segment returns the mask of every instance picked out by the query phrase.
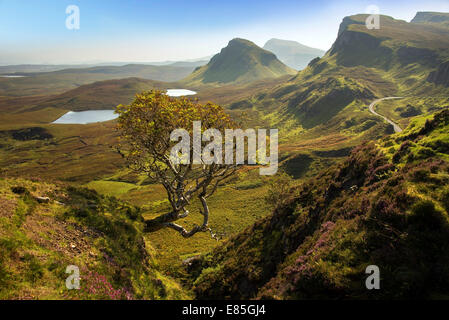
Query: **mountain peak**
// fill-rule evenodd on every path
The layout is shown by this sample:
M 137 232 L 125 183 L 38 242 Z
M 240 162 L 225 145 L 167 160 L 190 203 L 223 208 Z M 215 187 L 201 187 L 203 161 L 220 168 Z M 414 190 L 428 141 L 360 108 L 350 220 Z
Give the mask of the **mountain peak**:
M 251 46 L 256 46 L 256 44 L 246 39 L 240 38 L 235 38 L 231 40 L 230 40 L 228 44 L 228 46 L 239 45 Z
M 411 23 L 449 23 L 449 13 L 433 12 L 418 12 L 415 16 L 411 21 Z
M 212 84 L 227 83 L 246 83 L 267 78 L 273 78 L 289 74 L 293 75 L 297 73 L 278 60 L 276 56 L 272 52 L 262 49 L 252 42 L 248 40 L 240 38 L 235 38 L 230 41 L 226 47 L 213 57 L 207 65 L 197 69 L 189 76 L 184 81 L 191 84 L 200 83 L 208 83 Z
M 276 38 L 272 38 L 265 43 L 264 48 L 270 46 L 275 46 L 273 45 L 280 46 L 289 47 L 300 48 L 303 50 L 320 50 L 310 47 L 309 47 L 298 42 L 297 41 L 280 39 Z
M 309 47 L 295 41 L 272 38 L 266 42 L 263 48 L 274 53 L 277 57 L 280 60 L 288 66 L 295 69 L 299 70 L 305 68 L 311 60 L 317 57 L 322 57 L 325 52 L 321 50 L 315 48 Z
M 344 18 L 340 26 L 339 34 L 328 55 L 335 57 L 338 65 L 349 67 L 358 66 L 373 67 L 388 70 L 395 66 L 402 68 L 407 65 L 418 64 L 426 68 L 436 68 L 440 62 L 447 60 L 447 48 L 449 41 L 446 30 L 439 27 L 435 27 L 435 23 L 410 23 L 384 15 L 380 15 L 380 30 L 366 28 L 365 23 L 366 15 L 360 14 Z M 418 13 L 414 20 L 424 22 L 445 14 L 434 13 L 421 15 Z

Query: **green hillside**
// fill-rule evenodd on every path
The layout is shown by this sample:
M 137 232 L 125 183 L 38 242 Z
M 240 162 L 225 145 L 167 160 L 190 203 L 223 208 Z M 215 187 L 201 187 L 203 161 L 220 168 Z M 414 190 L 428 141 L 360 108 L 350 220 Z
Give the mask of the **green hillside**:
M 445 110 L 432 116 L 416 118 L 405 131 L 388 137 L 375 143 L 367 142 L 357 147 L 343 163 L 323 171 L 315 177 L 290 190 L 285 202 L 280 202 L 271 215 L 252 226 L 200 259 L 191 271 L 193 285 L 198 299 L 220 298 L 242 299 L 255 298 L 286 299 L 343 298 L 349 299 L 384 298 L 447 297 L 449 286 L 449 217 L 449 156 L 449 111 Z M 381 273 L 381 290 L 365 290 L 365 268 L 369 265 L 378 265 Z
M 207 65 L 196 69 L 193 73 L 181 81 L 188 84 L 228 84 L 233 83 L 238 84 L 242 84 L 261 79 L 278 77 L 289 74 L 294 75 L 296 71 L 286 66 L 276 58 L 274 54 L 259 47 L 250 41 L 237 38 L 230 41 L 227 47 L 223 48 L 220 53 L 214 56 Z
M 283 137 L 290 136 L 296 140 L 307 136 L 328 133 L 338 133 L 358 142 L 363 138 L 373 138 L 372 133 L 382 131 L 378 126 L 384 126 L 383 121 L 369 113 L 368 106 L 373 99 L 391 96 L 401 96 L 405 99 L 395 102 L 406 105 L 410 104 L 422 113 L 449 105 L 448 74 L 447 62 L 449 57 L 449 29 L 439 24 L 408 23 L 385 16 L 380 17 L 381 30 L 368 30 L 365 26 L 366 15 L 355 15 L 343 19 L 336 41 L 324 57 L 315 59 L 293 79 L 257 94 L 252 97 L 236 103 L 238 105 L 250 104 L 252 108 L 262 113 L 273 125 L 284 129 Z M 404 119 L 407 123 L 409 118 L 405 113 Z
M 142 231 L 143 227 L 140 209 L 121 202 L 114 198 L 102 196 L 91 190 L 20 179 L 0 179 L 0 299 L 144 299 L 180 299 L 188 297 L 177 283 L 159 271 L 158 264 L 154 257 L 154 249 L 144 240 Z M 65 268 L 70 265 L 79 267 L 82 286 L 80 290 L 67 290 L 65 285 L 68 275 Z
M 312 48 L 301 44 L 295 41 L 283 40 L 274 38 L 267 41 L 263 48 L 274 53 L 278 59 L 288 66 L 292 68 L 297 70 L 301 70 L 305 68 L 311 60 L 317 57 L 322 57 L 325 53 L 325 51 L 318 49 Z
M 77 88 L 52 97 L 34 106 L 33 109 L 54 108 L 59 108 L 67 110 L 76 111 L 92 110 L 113 109 L 120 104 L 127 103 L 132 100 L 136 93 L 155 88 L 160 89 L 166 89 L 171 84 L 162 82 L 135 78 L 125 78 L 125 79 L 101 81 L 81 86 Z
M 411 22 L 414 23 L 431 23 L 442 24 L 449 27 L 449 13 L 435 12 L 418 12 Z
M 449 298 L 449 13 L 420 12 L 410 23 L 382 15 L 380 30 L 368 30 L 365 26 L 366 15 L 354 15 L 343 19 L 334 44 L 324 56 L 312 60 L 299 73 L 285 65 L 287 57 L 277 56 L 245 39 L 234 39 L 205 65 L 197 60 L 158 66 L 130 65 L 118 67 L 75 68 L 50 72 L 30 73 L 24 78 L 0 78 L 0 299 L 185 299 L 316 299 Z M 257 166 L 244 166 L 232 177 L 221 182 L 209 203 L 211 214 L 209 225 L 217 239 L 204 232 L 186 240 L 173 230 L 166 228 L 143 234 L 143 222 L 172 210 L 164 188 L 148 175 L 130 171 L 118 150 L 119 138 L 115 120 L 84 125 L 52 124 L 66 111 L 112 109 L 119 104 L 128 104 L 138 92 L 170 88 L 192 89 L 199 93 L 193 97 L 203 104 L 209 101 L 222 105 L 241 128 L 279 128 L 279 175 L 261 177 Z M 85 278 L 82 292 L 65 290 L 65 266 L 78 264 Z M 367 291 L 365 268 L 372 264 L 380 266 L 382 290 Z M 284 48 L 287 55 L 295 56 L 300 49 L 310 54 L 313 49 L 282 40 L 272 39 L 269 44 Z M 381 101 L 374 106 L 375 111 L 398 124 L 404 131 L 395 134 L 392 126 L 367 108 L 373 101 L 385 97 L 402 97 Z M 201 223 L 202 215 L 191 214 L 181 221 L 189 229 Z M 200 200 L 192 200 L 192 212 L 201 212 Z M 99 280 L 106 291 L 83 291 L 95 287 Z

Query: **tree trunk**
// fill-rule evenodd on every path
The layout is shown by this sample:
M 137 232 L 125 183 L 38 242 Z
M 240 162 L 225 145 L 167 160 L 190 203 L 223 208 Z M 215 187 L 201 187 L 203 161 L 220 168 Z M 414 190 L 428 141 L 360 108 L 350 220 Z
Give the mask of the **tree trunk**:
M 150 220 L 145 220 L 145 232 L 154 232 L 166 227 L 171 228 L 179 232 L 183 237 L 187 238 L 191 237 L 198 232 L 202 232 L 209 231 L 214 239 L 217 239 L 216 235 L 212 231 L 208 226 L 209 214 L 209 209 L 206 200 L 204 196 L 198 196 L 202 204 L 203 208 L 200 212 L 203 216 L 203 224 L 200 226 L 196 225 L 190 231 L 173 222 L 188 215 L 188 211 L 181 215 L 179 211 L 173 211 L 162 215 Z

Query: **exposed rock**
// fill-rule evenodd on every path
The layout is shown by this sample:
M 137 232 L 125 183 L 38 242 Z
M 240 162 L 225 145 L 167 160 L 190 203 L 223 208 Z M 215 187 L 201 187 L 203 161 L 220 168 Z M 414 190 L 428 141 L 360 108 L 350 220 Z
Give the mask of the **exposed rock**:
M 48 197 L 44 197 L 36 196 L 35 198 L 38 203 L 48 203 L 50 202 L 50 198 Z
M 188 273 L 191 273 L 199 270 L 201 266 L 202 258 L 200 255 L 197 255 L 186 259 L 182 261 L 182 265 L 185 266 Z
M 430 73 L 427 79 L 427 81 L 440 85 L 445 85 L 443 86 L 449 87 L 449 60 L 448 60 L 438 66 L 437 70 Z
M 382 45 L 383 39 L 373 36 L 367 33 L 348 30 L 344 30 L 338 37 L 331 49 L 330 54 L 332 55 L 336 55 L 338 64 L 346 67 L 359 66 L 374 67 L 388 68 L 393 56 L 393 52 L 391 48 Z
M 449 22 L 449 15 L 448 13 L 430 12 L 417 12 L 416 16 L 411 20 L 411 23 L 445 23 Z

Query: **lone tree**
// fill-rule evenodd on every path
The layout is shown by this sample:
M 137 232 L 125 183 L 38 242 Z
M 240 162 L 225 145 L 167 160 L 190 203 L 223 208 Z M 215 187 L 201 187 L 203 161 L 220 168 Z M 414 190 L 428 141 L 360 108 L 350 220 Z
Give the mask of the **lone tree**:
M 154 90 L 137 94 L 135 100 L 128 106 L 121 105 L 117 107 L 118 119 L 118 128 L 120 132 L 120 152 L 125 158 L 129 167 L 139 173 L 144 173 L 161 184 L 165 188 L 168 200 L 171 206 L 171 211 L 145 222 L 146 232 L 152 232 L 165 227 L 172 228 L 177 231 L 184 237 L 190 237 L 199 232 L 208 231 L 215 237 L 208 225 L 210 215 L 207 199 L 214 193 L 221 182 L 236 172 L 237 166 L 228 164 L 216 163 L 207 164 L 203 162 L 196 164 L 191 161 L 174 161 L 171 152 L 177 141 L 172 141 L 171 136 L 172 132 L 177 129 L 185 129 L 192 137 L 194 121 L 201 121 L 201 132 L 214 128 L 219 130 L 222 135 L 226 129 L 234 128 L 235 124 L 219 105 L 211 103 L 201 104 L 184 97 L 179 98 L 169 97 L 163 91 Z M 203 217 L 203 225 L 196 225 L 189 231 L 175 222 L 189 215 L 188 207 L 196 196 L 200 200 L 201 206 L 200 213 Z M 193 159 L 193 148 L 189 148 L 190 159 Z

